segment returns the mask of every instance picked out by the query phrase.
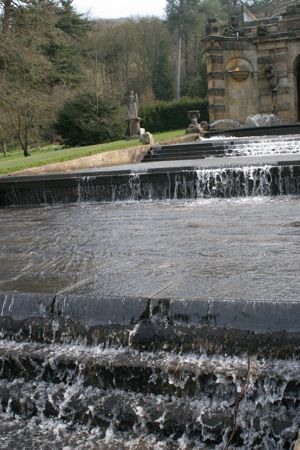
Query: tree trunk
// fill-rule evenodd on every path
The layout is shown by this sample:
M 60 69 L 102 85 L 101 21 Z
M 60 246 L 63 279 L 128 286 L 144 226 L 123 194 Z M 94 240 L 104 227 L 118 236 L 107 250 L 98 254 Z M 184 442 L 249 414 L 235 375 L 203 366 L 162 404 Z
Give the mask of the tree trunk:
M 12 8 L 12 0 L 4 0 L 3 5 L 3 16 L 2 29 L 4 33 L 8 31 L 10 23 L 11 12 Z
M 24 136 L 24 140 L 22 140 L 22 145 L 24 156 L 25 157 L 31 156 L 30 155 L 29 151 L 28 136 L 28 131 L 25 125 Z
M 7 158 L 7 143 L 6 141 L 2 141 L 3 154 L 5 158 L 6 156 Z
M 188 78 L 190 74 L 191 70 L 189 58 L 189 37 L 188 32 L 187 30 L 184 34 L 184 57 L 185 77 Z
M 180 99 L 181 75 L 181 58 L 182 38 L 182 27 L 183 26 L 179 25 L 177 37 L 176 50 L 176 99 Z
M 29 127 L 28 121 L 27 114 L 25 114 L 24 121 L 24 142 L 23 140 L 24 145 L 23 147 L 24 155 L 25 157 L 30 156 L 29 149 L 28 135 Z
M 31 156 L 30 155 L 28 147 L 28 144 L 26 143 L 23 147 L 24 158 L 25 157 Z
M 30 156 L 29 149 L 28 141 L 26 140 L 25 140 L 22 147 L 23 147 L 24 158 L 25 157 L 26 157 Z

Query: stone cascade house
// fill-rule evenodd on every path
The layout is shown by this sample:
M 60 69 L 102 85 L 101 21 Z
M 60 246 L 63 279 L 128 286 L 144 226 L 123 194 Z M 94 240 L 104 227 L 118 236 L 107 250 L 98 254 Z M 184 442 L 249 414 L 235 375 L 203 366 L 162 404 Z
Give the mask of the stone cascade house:
M 244 11 L 244 19 L 242 24 L 235 17 L 231 17 L 228 26 L 220 28 L 215 19 L 211 18 L 206 27 L 206 37 L 202 40 L 206 53 L 208 85 L 209 113 L 211 122 L 221 119 L 229 119 L 244 122 L 248 116 L 256 114 L 276 114 L 283 123 L 300 122 L 300 1 L 276 0 L 272 12 L 273 17 L 257 18 L 248 11 Z

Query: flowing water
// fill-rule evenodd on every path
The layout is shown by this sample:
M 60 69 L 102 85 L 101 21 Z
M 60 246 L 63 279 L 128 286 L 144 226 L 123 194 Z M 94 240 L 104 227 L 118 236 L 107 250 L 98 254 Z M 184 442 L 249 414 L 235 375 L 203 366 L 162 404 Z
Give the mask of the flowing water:
M 9 339 L 3 329 L 0 344 L 0 450 L 46 449 L 90 449 L 152 449 L 224 449 L 229 444 L 231 433 L 235 431 L 233 448 L 248 450 L 273 449 L 291 449 L 300 423 L 300 363 L 292 353 L 283 360 L 258 358 L 254 355 L 228 356 L 206 356 L 199 348 L 190 353 L 177 348 L 172 352 L 162 349 L 154 353 L 132 347 L 131 338 L 134 329 L 130 326 L 124 339 L 117 342 L 112 339 L 96 345 L 83 340 L 76 341 L 67 331 L 60 341 L 55 333 L 57 323 L 53 319 L 51 340 L 44 334 L 37 339 L 33 333 L 24 338 L 21 327 Z M 185 201 L 90 203 L 38 207 L 6 208 L 0 210 L 1 279 L 0 288 L 2 292 L 24 292 L 75 295 L 127 295 L 151 298 L 159 296 L 196 299 L 272 301 L 297 302 L 300 288 L 299 270 L 300 262 L 300 197 L 252 197 L 241 199 L 205 199 Z
M 25 345 L 3 343 L 0 348 L 2 364 L 0 389 L 2 416 L 0 427 L 0 449 L 7 449 L 148 449 L 225 449 L 235 417 L 238 437 L 234 448 L 249 450 L 268 449 L 289 449 L 296 435 L 300 419 L 299 377 L 300 367 L 298 362 L 260 361 L 253 358 L 248 365 L 247 359 L 221 357 L 217 358 L 193 355 L 171 355 L 163 352 L 154 354 L 145 352 L 141 355 L 132 350 L 124 350 L 89 348 L 82 346 L 47 346 L 48 357 L 39 365 L 35 362 L 46 350 L 41 346 L 30 344 L 31 358 Z M 234 409 L 239 395 L 245 391 L 238 410 Z M 23 377 L 18 377 L 15 372 L 23 362 Z M 142 378 L 136 371 L 136 365 L 142 365 L 144 374 Z M 97 372 L 90 369 L 96 362 L 99 366 Z M 122 359 L 128 370 L 122 374 Z M 4 357 L 3 348 L 11 355 Z
M 276 136 L 264 137 L 264 139 L 255 138 L 250 141 L 245 142 L 244 138 L 228 138 L 224 139 L 225 149 L 225 156 L 256 156 L 279 155 L 300 154 L 300 137 L 296 135 L 288 138 L 281 136 Z
M 123 295 L 152 297 L 163 290 L 166 297 L 261 300 L 286 301 L 297 300 L 300 287 L 298 272 L 300 264 L 300 198 L 296 197 L 262 197 L 239 199 L 206 199 L 193 201 L 137 202 L 124 202 L 93 204 L 88 203 L 28 208 L 7 208 L 0 210 L 1 246 L 0 267 L 0 291 L 4 291 L 113 295 Z
M 221 141 L 226 155 L 218 165 L 212 157 L 190 167 L 173 166 L 165 171 L 162 166 L 148 171 L 137 165 L 135 173 L 130 170 L 102 176 L 77 176 L 10 183 L 1 191 L 2 205 L 51 204 L 55 205 L 10 207 L 0 209 L 0 450 L 120 450 L 124 449 L 137 450 L 230 450 L 291 450 L 300 424 L 300 333 L 282 331 L 287 317 L 298 306 L 300 287 L 300 213 L 299 136 L 246 140 L 226 137 Z M 286 306 L 288 312 L 279 317 L 271 335 L 261 327 L 270 322 L 268 317 L 260 317 L 260 330 L 219 328 L 210 302 L 204 317 L 200 310 L 206 301 L 218 303 L 219 319 L 231 303 L 230 321 L 236 326 L 241 317 L 249 325 L 258 310 L 275 314 Z M 175 322 L 163 310 L 164 305 L 176 304 L 180 314 L 187 304 L 184 299 L 201 306 L 195 313 L 197 325 L 187 322 L 188 313 L 179 315 L 181 322 Z M 116 308 L 119 322 L 111 322 L 112 300 L 125 303 L 124 310 Z M 127 310 L 129 296 L 140 314 L 133 320 Z M 79 318 L 63 315 L 78 301 Z M 38 311 L 28 318 L 26 305 L 38 304 Z M 107 309 L 107 313 L 93 310 L 93 302 Z M 96 323 L 102 313 L 109 320 L 105 325 Z M 299 331 L 297 316 L 289 322 Z M 56 308 L 57 297 L 63 306 L 61 310 Z M 89 312 L 97 315 L 84 322 Z M 141 338 L 150 337 L 147 346 Z M 254 117 L 255 122 L 269 117 Z M 15 308 L 21 311 L 20 317 L 15 313 Z
M 203 164 L 200 159 L 187 162 L 177 161 L 172 163 L 168 161 L 156 163 L 144 163 L 133 166 L 120 167 L 113 171 L 105 169 L 91 171 L 84 174 L 78 173 L 68 176 L 50 176 L 45 178 L 21 179 L 13 180 L 9 179 L 0 180 L 0 206 L 19 206 L 30 205 L 93 202 L 108 202 L 144 200 L 176 200 L 186 199 L 248 197 L 279 195 L 300 195 L 300 166 L 297 154 L 285 155 L 284 161 L 279 161 L 277 155 L 268 155 L 268 165 L 263 156 L 250 157 L 246 156 L 240 156 L 229 158 L 206 158 Z

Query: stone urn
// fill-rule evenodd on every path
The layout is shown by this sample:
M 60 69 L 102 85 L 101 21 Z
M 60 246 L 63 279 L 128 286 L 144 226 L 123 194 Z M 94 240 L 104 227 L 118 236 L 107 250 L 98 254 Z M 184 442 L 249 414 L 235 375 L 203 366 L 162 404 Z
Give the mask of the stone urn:
M 186 112 L 190 121 L 190 124 L 186 131 L 186 134 L 191 133 L 199 133 L 201 132 L 201 128 L 199 123 L 198 122 L 199 118 L 200 120 L 200 114 L 199 110 L 191 110 Z

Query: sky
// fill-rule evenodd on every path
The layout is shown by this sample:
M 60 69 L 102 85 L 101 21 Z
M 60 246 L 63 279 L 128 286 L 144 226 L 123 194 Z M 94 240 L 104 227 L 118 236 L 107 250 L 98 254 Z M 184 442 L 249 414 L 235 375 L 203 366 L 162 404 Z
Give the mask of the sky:
M 160 17 L 164 15 L 164 10 L 166 2 L 165 0 L 73 0 L 73 4 L 79 13 L 88 13 L 89 17 L 94 18 L 117 18 L 133 16 L 147 16 L 151 15 Z

